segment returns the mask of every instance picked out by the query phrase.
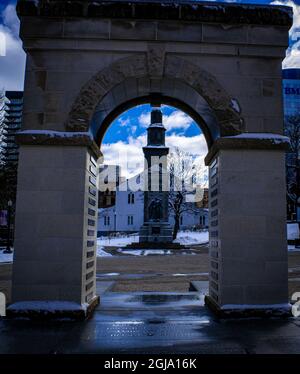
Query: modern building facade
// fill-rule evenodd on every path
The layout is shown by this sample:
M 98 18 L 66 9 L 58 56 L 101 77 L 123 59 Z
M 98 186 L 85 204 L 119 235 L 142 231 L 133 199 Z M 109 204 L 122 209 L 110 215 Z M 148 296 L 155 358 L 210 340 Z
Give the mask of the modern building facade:
M 5 167 L 8 168 L 16 166 L 18 162 L 19 148 L 16 142 L 15 137 L 17 131 L 21 129 L 22 118 L 23 104 L 23 92 L 19 91 L 7 91 L 5 94 L 5 109 L 3 106 L 4 117 L 4 121 L 2 122 L 1 135 L 1 160 Z
M 287 194 L 287 217 L 289 221 L 300 221 L 300 69 L 292 68 L 283 70 L 283 93 L 284 107 L 285 129 L 285 134 L 291 138 L 291 146 L 286 156 Z
M 296 115 L 300 115 L 300 69 L 294 68 L 288 69 L 283 69 L 283 89 L 284 111 L 284 115 L 287 116 Z

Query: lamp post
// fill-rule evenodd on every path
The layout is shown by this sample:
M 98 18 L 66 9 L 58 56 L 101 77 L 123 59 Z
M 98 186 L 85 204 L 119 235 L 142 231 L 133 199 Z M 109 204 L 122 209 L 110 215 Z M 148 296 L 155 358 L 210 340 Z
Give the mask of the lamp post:
M 10 240 L 11 222 L 11 212 L 12 202 L 13 201 L 9 200 L 7 206 L 8 206 L 7 221 L 7 241 L 6 250 L 2 253 L 12 253 L 11 247 L 10 244 Z

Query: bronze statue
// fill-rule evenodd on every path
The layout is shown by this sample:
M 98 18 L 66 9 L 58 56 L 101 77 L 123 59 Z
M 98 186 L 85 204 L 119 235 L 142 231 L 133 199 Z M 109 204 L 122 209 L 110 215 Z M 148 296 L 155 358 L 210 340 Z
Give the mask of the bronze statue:
M 149 219 L 153 220 L 158 221 L 162 218 L 162 204 L 160 199 L 156 198 L 151 201 L 151 202 L 148 209 L 149 211 Z

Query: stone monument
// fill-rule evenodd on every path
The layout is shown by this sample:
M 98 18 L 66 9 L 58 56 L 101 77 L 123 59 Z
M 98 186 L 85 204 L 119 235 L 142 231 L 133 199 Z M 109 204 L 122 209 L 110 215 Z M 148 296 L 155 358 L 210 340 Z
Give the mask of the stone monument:
M 162 112 L 158 106 L 151 111 L 151 122 L 147 130 L 147 144 L 143 149 L 145 158 L 144 187 L 144 223 L 140 230 L 140 243 L 168 243 L 172 242 L 172 229 L 168 222 L 169 215 L 168 211 L 169 185 L 169 175 L 167 169 L 167 156 L 169 152 L 169 148 L 165 146 L 165 129 L 162 122 Z
M 184 111 L 192 117 L 202 130 L 209 152 L 205 160 L 210 169 L 209 202 L 210 215 L 209 288 L 208 304 L 219 313 L 244 312 L 276 313 L 288 306 L 288 280 L 286 226 L 285 154 L 289 141 L 283 135 L 282 84 L 282 64 L 289 41 L 288 32 L 292 24 L 292 9 L 284 6 L 225 3 L 213 3 L 178 0 L 170 1 L 83 0 L 69 1 L 50 0 L 30 1 L 18 1 L 17 10 L 20 21 L 20 34 L 27 57 L 22 130 L 16 137 L 20 146 L 12 287 L 12 303 L 9 307 L 9 314 L 39 316 L 44 313 L 47 318 L 51 314 L 87 317 L 99 301 L 96 284 L 97 260 L 96 220 L 97 210 L 97 171 L 101 158 L 100 148 L 105 133 L 112 121 L 125 110 L 136 105 L 151 103 L 170 105 Z M 145 194 L 145 221 L 141 231 L 141 240 L 172 240 L 167 218 L 167 192 L 150 191 Z M 164 128 L 155 116 L 161 117 L 160 111 L 154 110 L 145 155 L 169 152 L 164 143 Z M 158 144 L 151 139 L 152 133 L 162 137 Z

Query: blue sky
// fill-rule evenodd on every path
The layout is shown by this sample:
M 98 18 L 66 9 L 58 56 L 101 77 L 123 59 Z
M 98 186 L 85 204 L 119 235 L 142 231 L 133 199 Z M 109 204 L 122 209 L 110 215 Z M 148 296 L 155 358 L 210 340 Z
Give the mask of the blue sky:
M 102 149 L 106 162 L 112 164 L 117 163 L 121 164 L 124 176 L 131 176 L 142 169 L 143 161 L 142 147 L 146 141 L 146 128 L 150 120 L 150 105 L 144 105 L 131 109 L 115 120 L 106 133 L 102 145 Z M 18 36 L 19 22 L 15 10 L 16 0 L 0 0 L 0 89 L 11 90 L 23 90 L 25 63 L 25 54 L 22 48 L 22 44 Z M 178 146 L 191 153 L 202 161 L 207 151 L 205 140 L 198 126 L 185 114 L 175 108 L 163 106 L 164 124 L 167 129 L 166 144 L 171 147 Z M 226 0 L 235 3 L 268 4 L 288 5 L 294 8 L 294 24 L 290 31 L 290 46 L 287 51 L 287 56 L 283 63 L 284 67 L 300 67 L 300 0 L 277 0 L 273 1 L 253 0 Z M 5 48 L 6 53 L 1 55 Z M 121 158 L 117 157 L 122 153 Z
M 137 137 L 145 134 L 145 130 L 150 122 L 150 114 L 151 108 L 150 104 L 144 104 L 130 109 L 118 117 L 113 123 L 105 135 L 105 142 L 108 143 L 115 141 L 116 137 L 122 140 L 126 139 L 130 136 Z M 195 136 L 199 134 L 199 127 L 189 116 L 173 107 L 163 105 L 161 109 L 163 113 L 163 120 L 164 124 L 167 129 L 166 135 L 169 136 L 175 134 L 189 136 Z
M 111 164 L 117 164 L 121 166 L 123 176 L 130 177 L 143 170 L 143 153 L 142 148 L 146 143 L 146 129 L 150 122 L 150 116 L 151 106 L 145 104 L 133 108 L 120 115 L 111 125 L 107 131 L 104 138 L 101 149 L 104 155 L 105 162 Z M 163 113 L 163 122 L 166 129 L 166 144 L 171 149 L 178 146 L 184 151 L 193 155 L 198 161 L 199 165 L 204 165 L 204 157 L 207 152 L 207 147 L 205 139 L 198 125 L 185 113 L 173 107 L 163 105 L 161 109 Z

